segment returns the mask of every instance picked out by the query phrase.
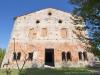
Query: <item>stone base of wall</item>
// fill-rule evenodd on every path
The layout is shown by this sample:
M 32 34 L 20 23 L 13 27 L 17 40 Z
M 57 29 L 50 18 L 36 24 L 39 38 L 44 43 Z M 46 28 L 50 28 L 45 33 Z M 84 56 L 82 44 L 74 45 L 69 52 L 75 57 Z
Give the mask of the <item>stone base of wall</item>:
M 57 63 L 56 62 L 54 66 L 50 66 L 46 65 L 43 63 L 39 63 L 33 62 L 35 63 L 26 63 L 24 66 L 24 68 L 61 68 L 74 67 L 84 67 L 93 65 L 94 64 L 87 62 L 89 61 L 79 61 L 76 63 L 69 61 L 67 62 Z M 17 64 L 12 64 L 8 65 L 4 65 L 6 66 L 2 67 L 3 69 L 8 68 L 13 69 L 11 68 L 15 69 L 19 69 L 18 68 Z M 19 68 L 22 68 L 23 63 L 19 63 Z

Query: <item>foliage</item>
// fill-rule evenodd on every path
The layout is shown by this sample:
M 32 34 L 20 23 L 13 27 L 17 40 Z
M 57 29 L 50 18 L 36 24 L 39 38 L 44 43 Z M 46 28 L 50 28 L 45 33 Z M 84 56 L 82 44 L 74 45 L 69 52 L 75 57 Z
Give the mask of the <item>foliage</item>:
M 92 43 L 92 51 L 94 54 L 95 55 L 100 57 L 100 51 L 97 47 L 97 44 L 96 43 Z
M 85 19 L 83 20 L 88 20 L 92 23 L 96 25 L 100 24 L 100 0 L 70 0 L 71 3 L 76 5 L 78 7 L 75 7 L 75 9 L 73 13 L 77 15 L 79 15 L 83 17 Z
M 84 20 L 86 22 L 90 23 L 92 25 L 93 29 L 91 29 L 93 33 L 92 32 L 93 37 L 92 35 L 93 38 L 90 40 L 92 45 L 91 49 L 92 51 L 95 55 L 99 55 L 100 57 L 100 52 L 98 48 L 96 47 L 99 45 L 100 45 L 100 28 L 98 28 L 99 30 L 97 31 L 95 27 L 96 26 L 100 26 L 100 0 L 69 0 L 71 4 L 74 4 L 75 6 L 75 10 L 74 8 L 73 14 L 76 15 L 81 16 Z M 93 31 L 94 28 L 95 31 Z
M 5 49 L 0 48 L 0 67 L 2 62 L 2 61 L 5 54 Z

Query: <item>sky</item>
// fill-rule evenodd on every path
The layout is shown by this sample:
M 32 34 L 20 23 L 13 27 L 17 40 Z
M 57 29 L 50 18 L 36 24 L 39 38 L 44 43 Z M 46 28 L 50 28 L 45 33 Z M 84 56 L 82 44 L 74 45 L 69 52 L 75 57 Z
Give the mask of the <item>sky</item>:
M 71 13 L 73 9 L 74 6 L 69 3 L 68 0 L 0 0 L 0 47 L 5 48 L 7 48 L 9 41 L 9 40 L 11 36 L 10 37 L 13 28 L 14 22 L 14 17 L 25 14 L 25 13 L 38 11 L 45 8 L 53 8 L 68 12 L 69 13 Z

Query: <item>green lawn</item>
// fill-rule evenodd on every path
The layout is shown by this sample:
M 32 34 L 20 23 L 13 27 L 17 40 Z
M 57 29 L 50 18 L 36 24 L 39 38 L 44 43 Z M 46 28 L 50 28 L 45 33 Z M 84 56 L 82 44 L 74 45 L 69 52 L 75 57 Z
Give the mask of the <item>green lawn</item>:
M 11 70 L 11 74 L 9 75 L 98 75 L 100 74 L 96 74 L 94 71 L 93 73 L 93 70 L 89 69 L 85 68 L 66 68 L 62 69 L 25 69 L 21 72 L 20 72 L 17 70 Z M 0 70 L 0 75 L 7 75 L 6 70 Z M 92 71 L 92 72 L 90 72 L 90 70 Z

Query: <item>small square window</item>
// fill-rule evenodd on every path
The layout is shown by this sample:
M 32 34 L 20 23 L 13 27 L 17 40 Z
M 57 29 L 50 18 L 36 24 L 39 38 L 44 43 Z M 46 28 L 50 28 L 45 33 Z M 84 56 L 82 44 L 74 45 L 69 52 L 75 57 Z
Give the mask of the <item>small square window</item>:
M 28 60 L 31 60 L 32 62 L 33 58 L 33 52 L 29 53 L 28 54 Z
M 40 23 L 39 19 L 38 21 L 37 19 L 36 24 Z
M 52 14 L 53 13 L 49 12 L 48 15 L 51 16 Z
M 62 20 L 59 20 L 58 23 L 62 23 Z

